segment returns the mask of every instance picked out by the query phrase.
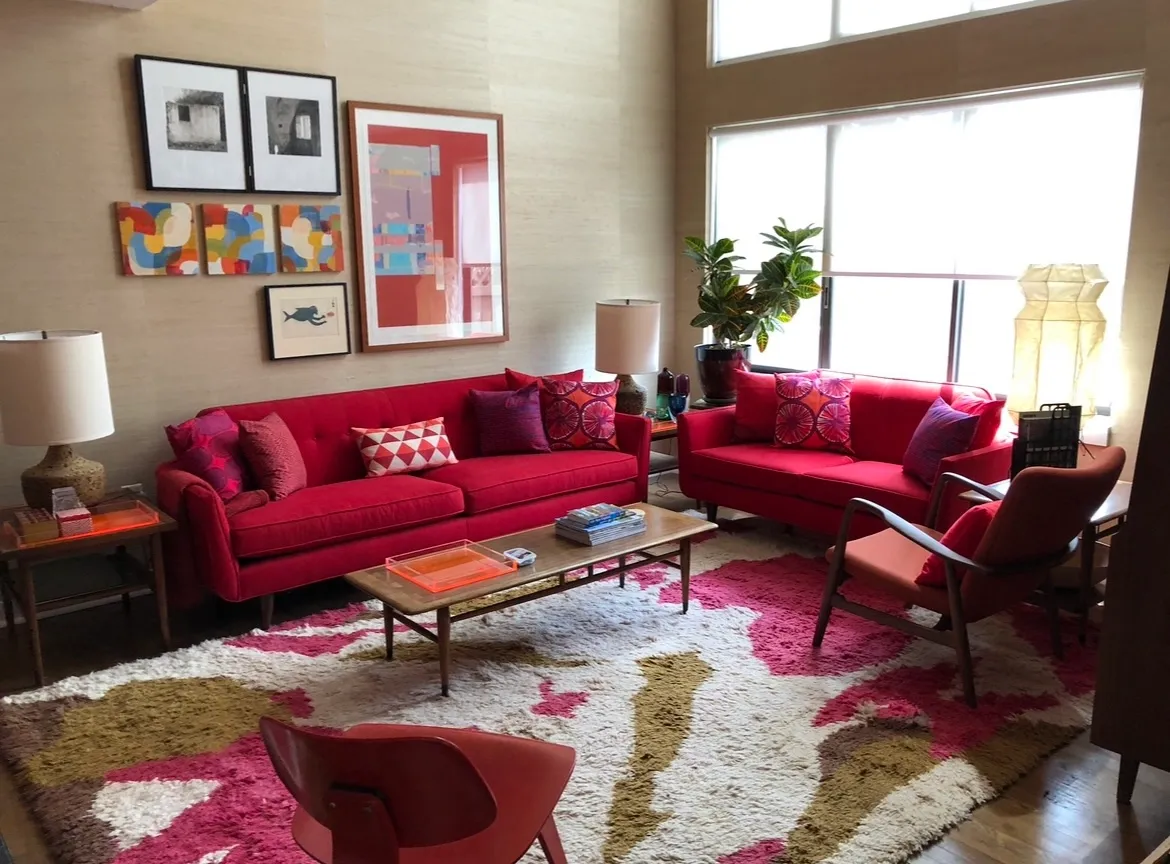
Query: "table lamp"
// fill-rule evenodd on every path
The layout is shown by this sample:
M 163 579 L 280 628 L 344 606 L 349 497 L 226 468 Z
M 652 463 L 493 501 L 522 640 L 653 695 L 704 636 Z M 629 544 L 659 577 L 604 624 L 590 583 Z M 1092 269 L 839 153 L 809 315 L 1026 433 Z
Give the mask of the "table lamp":
M 615 374 L 619 383 L 616 411 L 627 414 L 644 415 L 647 403 L 647 391 L 632 378 L 632 374 L 645 374 L 657 371 L 660 339 L 660 304 L 656 301 L 635 299 L 598 300 L 596 307 L 595 368 L 601 372 Z
M 18 446 L 48 446 L 44 459 L 21 474 L 22 491 L 29 506 L 52 509 L 52 489 L 73 486 L 84 505 L 98 503 L 105 495 L 105 470 L 102 464 L 75 455 L 71 445 L 110 436 L 114 430 L 102 336 L 96 331 L 60 330 L 0 333 L 0 425 L 5 443 Z

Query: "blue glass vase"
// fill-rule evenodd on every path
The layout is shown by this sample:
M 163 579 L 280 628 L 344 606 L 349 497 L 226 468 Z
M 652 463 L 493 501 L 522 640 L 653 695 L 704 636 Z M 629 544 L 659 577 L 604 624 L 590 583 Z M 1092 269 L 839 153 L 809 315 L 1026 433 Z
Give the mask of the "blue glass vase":
M 688 396 L 684 394 L 673 394 L 669 396 L 669 411 L 671 418 L 677 420 L 678 416 L 687 410 Z

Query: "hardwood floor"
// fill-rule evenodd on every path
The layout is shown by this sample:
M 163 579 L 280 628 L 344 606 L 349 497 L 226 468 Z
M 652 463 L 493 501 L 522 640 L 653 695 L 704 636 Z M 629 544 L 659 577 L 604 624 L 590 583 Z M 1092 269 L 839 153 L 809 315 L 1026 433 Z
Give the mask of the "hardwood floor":
M 995 801 L 978 809 L 971 817 L 914 860 L 920 864 L 1028 864 L 1032 862 L 1076 862 L 1080 864 L 1140 864 L 1170 833 L 1170 776 L 1143 765 L 1131 807 L 1117 806 L 1114 799 L 1118 757 L 1089 744 L 1087 733 L 1054 756 Z M 53 680 L 162 652 L 151 596 L 134 598 L 128 617 L 118 603 L 41 621 L 46 671 Z M 0 834 L 7 842 L 16 864 L 55 864 L 21 805 L 8 771 L 0 765 Z M 223 605 L 173 618 L 177 646 L 258 627 L 259 604 Z M 295 618 L 323 608 L 336 607 L 357 599 L 358 595 L 340 580 L 282 596 L 277 604 L 277 620 Z M 27 647 L 0 630 L 0 695 L 32 686 Z

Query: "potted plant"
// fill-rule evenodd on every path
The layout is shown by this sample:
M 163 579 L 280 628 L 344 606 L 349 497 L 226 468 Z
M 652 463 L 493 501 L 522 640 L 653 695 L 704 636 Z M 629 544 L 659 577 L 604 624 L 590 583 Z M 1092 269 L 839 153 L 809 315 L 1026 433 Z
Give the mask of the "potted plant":
M 749 282 L 743 282 L 734 265 L 744 258 L 734 254 L 736 242 L 723 237 L 708 245 L 698 237 L 686 237 L 684 254 L 693 261 L 701 277 L 698 289 L 699 313 L 691 321 L 691 326 L 712 328 L 716 342 L 695 346 L 701 386 L 707 403 L 718 405 L 733 404 L 736 393 L 734 370 L 750 369 L 749 354 L 753 343 L 763 352 L 773 334 L 793 319 L 803 301 L 820 294 L 820 272 L 814 269 L 811 254 L 816 251 L 808 242 L 824 230 L 815 226 L 791 230 L 783 219 L 769 232 L 763 233 L 766 244 L 779 250 L 773 257 L 761 263 L 758 274 Z

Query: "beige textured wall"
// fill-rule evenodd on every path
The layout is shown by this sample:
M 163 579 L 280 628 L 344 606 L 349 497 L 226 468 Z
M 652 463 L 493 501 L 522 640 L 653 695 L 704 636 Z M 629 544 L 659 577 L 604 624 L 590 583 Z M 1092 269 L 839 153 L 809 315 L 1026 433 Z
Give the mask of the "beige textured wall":
M 676 79 L 678 143 L 676 154 L 676 249 L 684 236 L 706 232 L 708 131 L 709 126 L 911 101 L 1145 69 L 1145 96 L 1128 269 L 1121 326 L 1123 381 L 1115 408 L 1115 441 L 1135 454 L 1170 258 L 1170 50 L 1170 3 L 1165 0 L 1075 0 L 714 68 L 708 68 L 708 0 L 677 0 Z M 693 279 L 685 265 L 677 268 L 676 364 L 693 366 L 692 345 L 700 341 L 699 332 L 688 325 L 695 310 Z M 1109 129 L 1093 129 L 1092 118 L 1085 118 L 1086 134 L 1109 135 Z
M 593 365 L 593 301 L 618 295 L 660 299 L 664 303 L 663 353 L 673 351 L 673 6 L 670 0 L 244 0 L 161 0 L 141 13 L 61 0 L 0 0 L 0 299 L 0 329 L 91 328 L 104 331 L 116 425 L 115 436 L 79 448 L 108 466 L 111 484 L 153 480 L 153 466 L 168 454 L 161 427 L 209 405 L 447 378 L 502 370 L 505 365 L 539 372 Z M 144 193 L 131 56 L 137 53 L 336 75 L 341 103 L 350 99 L 503 113 L 511 342 L 269 363 L 259 300 L 261 285 L 339 280 L 316 276 L 137 278 L 121 276 L 112 202 L 129 199 L 272 202 L 322 199 L 191 193 Z M 0 446 L 0 502 L 19 500 L 18 472 L 39 459 L 37 450 Z M 342 197 L 355 344 L 357 340 L 350 204 Z M 343 189 L 350 185 L 343 123 Z

